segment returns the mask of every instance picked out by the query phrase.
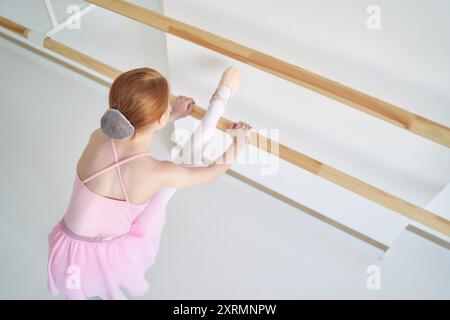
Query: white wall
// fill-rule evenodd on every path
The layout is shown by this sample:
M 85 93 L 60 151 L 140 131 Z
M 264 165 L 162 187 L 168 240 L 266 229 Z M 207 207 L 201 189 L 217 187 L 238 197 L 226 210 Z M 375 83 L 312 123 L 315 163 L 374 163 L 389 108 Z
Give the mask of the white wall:
M 261 51 L 360 90 L 450 127 L 450 96 L 448 88 L 450 81 L 450 40 L 449 2 L 438 0 L 422 2 L 401 0 L 375 2 L 381 9 L 381 30 L 369 30 L 366 26 L 366 9 L 373 1 L 350 0 L 342 1 L 241 1 L 237 6 L 225 2 L 168 0 L 164 2 L 164 11 L 166 15 Z M 247 121 L 256 128 L 280 130 L 280 141 L 314 158 L 415 204 L 424 207 L 450 180 L 450 152 L 444 147 L 291 83 L 187 41 L 168 35 L 167 39 L 171 80 L 175 92 L 188 92 L 201 105 L 206 106 L 222 71 L 229 65 L 236 65 L 242 72 L 241 87 L 227 109 L 226 118 Z M 286 163 L 282 162 L 276 176 L 261 176 L 258 168 L 241 167 L 239 172 L 389 246 L 410 221 L 396 213 Z M 187 120 L 178 127 L 191 128 L 193 120 Z
M 393 242 L 392 250 L 381 260 L 382 251 L 229 177 L 225 176 L 211 185 L 179 191 L 169 205 L 158 261 L 147 274 L 151 289 L 144 298 L 156 299 L 179 298 L 298 298 L 450 298 L 450 279 L 445 267 L 449 252 L 420 238 L 413 241 Z M 0 196 L 4 205 L 0 217 L 0 298 L 51 298 L 45 289 L 47 249 L 46 236 L 51 227 L 63 214 L 70 196 L 76 161 L 85 145 L 90 132 L 96 127 L 107 102 L 107 88 L 14 44 L 4 38 L 0 39 L 0 119 L 7 119 L 0 128 L 1 167 Z M 204 107 L 223 69 L 228 65 L 220 56 L 182 50 L 179 55 L 169 38 L 170 73 L 167 63 L 163 37 L 149 28 L 109 14 L 97 8 L 83 19 L 86 29 L 63 32 L 56 37 L 63 42 L 124 70 L 139 65 L 153 66 L 169 77 L 175 93 L 191 94 Z M 325 210 L 342 198 L 337 206 L 350 209 L 357 205 L 364 209 L 361 214 L 391 214 L 378 211 L 345 192 L 327 185 L 325 190 L 313 176 L 309 178 L 300 171 L 283 166 L 277 176 L 260 178 L 256 167 L 238 168 L 241 172 L 270 184 L 288 191 L 292 197 L 299 193 L 298 182 L 306 183 L 300 202 L 323 203 Z M 267 81 L 287 84 L 277 92 L 294 89 L 296 95 L 303 90 L 279 80 L 242 67 L 242 87 L 226 114 L 232 119 L 251 117 L 256 121 L 271 120 L 283 123 L 282 137 L 291 135 L 292 143 L 296 143 L 294 131 L 290 131 L 295 113 L 275 117 L 265 103 L 258 106 L 259 111 L 238 99 L 245 96 L 244 88 L 261 93 Z M 0 1 L 0 14 L 43 31 L 49 28 L 44 23 L 41 1 Z M 366 286 L 366 267 L 373 264 L 379 265 L 386 278 L 381 291 L 369 291 Z M 152 148 L 156 156 L 167 157 L 167 135 L 162 135 Z M 367 118 L 336 104 L 343 120 L 349 116 Z M 194 10 L 197 2 L 192 2 L 192 7 L 186 8 L 182 3 L 173 16 Z M 208 16 L 201 10 L 192 24 L 198 25 Z M 160 2 L 138 1 L 159 11 Z M 316 108 L 331 108 L 331 101 L 323 101 Z M 396 233 L 396 227 L 386 231 L 392 238 Z M 406 141 L 418 139 L 396 133 Z M 300 132 L 306 132 L 305 123 L 299 122 Z M 443 160 L 438 151 L 434 164 Z M 114 38 L 105 36 L 114 27 Z M 188 73 L 188 66 L 194 66 L 196 72 Z M 235 14 L 229 22 L 241 19 Z M 117 49 L 116 39 L 120 39 L 121 47 Z M 27 9 L 34 5 L 32 16 Z M 164 10 L 172 3 L 166 0 Z M 330 216 L 336 211 L 323 211 Z M 388 127 L 382 124 L 382 134 Z M 270 95 L 263 98 L 278 100 Z M 253 82 L 258 77 L 265 81 Z M 143 37 L 149 42 L 137 41 Z M 405 261 L 416 266 L 412 269 Z M 213 15 L 215 8 L 208 7 Z M 413 257 L 404 258 L 410 252 Z

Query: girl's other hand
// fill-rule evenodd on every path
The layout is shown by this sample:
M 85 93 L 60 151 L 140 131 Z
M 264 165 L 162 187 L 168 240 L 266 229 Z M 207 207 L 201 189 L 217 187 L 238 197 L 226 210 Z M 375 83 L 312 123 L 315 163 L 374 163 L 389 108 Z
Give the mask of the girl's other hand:
M 240 150 L 247 142 L 248 144 L 251 134 L 251 130 L 252 128 L 248 123 L 240 121 L 239 122 L 233 123 L 233 124 L 227 131 L 231 136 L 232 137 L 234 142 L 239 148 Z
M 195 101 L 191 98 L 184 96 L 180 95 L 175 98 L 172 106 L 171 119 L 173 121 L 183 118 L 191 114 L 193 110 L 195 105 Z

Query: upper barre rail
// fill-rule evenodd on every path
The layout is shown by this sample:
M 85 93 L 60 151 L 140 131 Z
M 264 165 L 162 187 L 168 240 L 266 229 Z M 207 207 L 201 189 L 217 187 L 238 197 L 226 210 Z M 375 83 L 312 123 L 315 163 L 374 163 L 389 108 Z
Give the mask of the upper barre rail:
M 337 82 L 261 52 L 206 31 L 157 13 L 153 11 L 122 0 L 85 0 L 88 2 L 122 15 L 165 32 L 212 50 L 304 87 L 385 121 L 423 137 L 450 148 L 450 128 L 389 103 L 361 92 Z
M 273 141 L 253 131 L 249 143 L 282 159 L 359 195 L 374 202 L 446 235 L 450 237 L 450 221 L 438 215 L 432 213 L 411 203 L 362 181 L 286 146 Z M 42 45 L 47 49 L 109 78 L 114 79 L 123 72 L 93 58 L 71 48 L 49 37 L 45 37 Z M 0 25 L 21 36 L 26 38 L 29 33 L 29 29 L 3 17 L 0 16 Z M 217 127 L 224 131 L 232 125 L 232 121 L 221 117 Z M 191 116 L 201 120 L 206 110 L 196 105 Z M 274 150 L 272 148 L 276 143 L 278 147 Z M 170 99 L 176 98 L 171 94 Z

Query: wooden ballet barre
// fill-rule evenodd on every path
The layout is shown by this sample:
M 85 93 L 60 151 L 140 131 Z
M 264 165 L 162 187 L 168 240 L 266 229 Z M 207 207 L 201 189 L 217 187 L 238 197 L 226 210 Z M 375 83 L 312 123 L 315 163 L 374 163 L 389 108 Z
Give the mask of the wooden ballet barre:
M 373 186 L 303 154 L 282 144 L 276 142 L 255 132 L 252 132 L 249 143 L 290 163 L 297 166 L 376 203 L 394 211 L 410 219 L 420 223 L 444 234 L 450 237 L 450 221 L 443 218 L 398 197 Z M 109 78 L 114 79 L 122 73 L 121 71 L 60 43 L 46 36 L 43 42 L 45 48 Z M 30 30 L 11 21 L 0 16 L 0 25 L 20 35 L 25 38 Z M 196 105 L 191 115 L 197 119 L 201 120 L 205 114 L 206 110 Z M 224 131 L 234 122 L 222 117 L 216 127 Z M 171 94 L 170 101 L 176 97 Z
M 165 16 L 153 11 L 122 0 L 86 0 L 88 2 L 132 19 L 160 30 L 222 54 L 304 87 L 366 113 L 440 144 L 450 148 L 450 128 L 391 104 L 344 85 L 337 82 L 271 56 L 198 28 Z
M 0 16 L 0 25 L 5 28 L 25 38 L 27 38 L 28 35 L 30 31 L 28 28 L 16 23 L 15 22 L 5 18 L 2 16 Z

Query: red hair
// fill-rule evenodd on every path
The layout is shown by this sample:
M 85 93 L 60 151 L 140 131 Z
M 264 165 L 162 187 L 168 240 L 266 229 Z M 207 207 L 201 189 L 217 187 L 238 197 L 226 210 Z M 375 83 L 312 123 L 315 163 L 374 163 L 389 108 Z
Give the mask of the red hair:
M 149 68 L 140 68 L 125 72 L 115 79 L 110 89 L 109 96 L 109 102 L 110 108 L 118 109 L 130 122 L 135 127 L 135 131 L 145 129 L 159 119 L 166 111 L 168 107 L 170 94 L 169 89 L 169 85 L 167 79 L 156 70 Z

